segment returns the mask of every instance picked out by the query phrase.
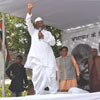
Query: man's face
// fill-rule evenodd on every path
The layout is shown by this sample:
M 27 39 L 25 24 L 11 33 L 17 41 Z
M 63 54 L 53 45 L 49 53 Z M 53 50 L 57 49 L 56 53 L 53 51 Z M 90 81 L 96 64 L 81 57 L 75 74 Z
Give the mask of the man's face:
M 96 49 L 92 49 L 91 53 L 92 51 L 92 56 L 96 56 L 97 54 L 97 50 Z
M 17 57 L 16 60 L 17 63 L 21 63 L 22 62 L 21 58 Z
M 67 54 L 68 53 L 66 49 L 64 49 L 66 48 L 62 49 L 61 53 L 62 57 L 65 57 Z
M 36 24 L 36 28 L 39 29 L 39 28 L 43 29 L 44 28 L 44 24 L 42 20 L 41 21 L 37 21 Z

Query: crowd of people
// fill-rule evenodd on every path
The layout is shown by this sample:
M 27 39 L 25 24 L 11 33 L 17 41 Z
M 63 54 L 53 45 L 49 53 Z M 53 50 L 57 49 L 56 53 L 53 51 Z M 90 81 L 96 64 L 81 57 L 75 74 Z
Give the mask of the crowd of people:
M 76 61 L 75 60 L 73 56 L 68 54 L 68 48 L 66 47 L 62 47 L 60 50 L 60 57 L 57 58 L 58 68 L 59 77 L 60 83 L 60 91 L 67 91 L 71 88 L 74 87 L 78 87 L 77 81 L 80 80 L 80 73 L 79 68 Z M 98 52 L 96 48 L 92 48 L 91 51 L 91 57 L 88 58 L 88 64 L 89 80 L 89 92 L 99 92 L 100 90 L 100 55 L 99 57 Z
M 35 94 L 44 94 L 46 88 L 48 87 L 49 93 L 52 94 L 56 94 L 58 91 L 63 92 L 67 92 L 70 88 L 77 87 L 78 87 L 77 81 L 80 79 L 80 70 L 76 60 L 75 60 L 74 56 L 68 53 L 68 48 L 65 46 L 60 49 L 59 54 L 60 52 L 60 56 L 56 61 L 52 48 L 50 47 L 55 45 L 55 39 L 51 32 L 47 31 L 44 27 L 44 23 L 42 18 L 38 17 L 35 21 L 35 28 L 31 22 L 31 18 L 32 16 L 31 11 L 35 4 L 33 2 L 29 2 L 31 3 L 28 3 L 28 10 L 26 18 L 26 24 L 28 28 L 29 33 L 31 37 L 31 45 L 25 65 L 22 65 L 23 56 L 19 55 L 16 58 L 16 62 L 9 67 L 6 71 L 6 73 L 11 80 L 12 80 L 9 88 L 12 92 L 12 96 L 21 96 L 21 92 L 24 91 L 24 87 L 23 80 L 25 84 L 26 87 L 28 83 L 28 82 L 25 68 L 29 68 L 32 69 L 32 81 L 34 86 Z M 90 84 L 90 92 L 99 92 L 100 90 L 100 56 L 98 56 L 98 54 L 97 49 L 93 48 L 91 51 L 91 56 L 92 57 L 88 58 L 88 65 Z M 57 86 L 57 78 L 59 81 L 59 85 L 57 89 Z M 0 51 L 1 49 L 1 39 L 0 41 Z

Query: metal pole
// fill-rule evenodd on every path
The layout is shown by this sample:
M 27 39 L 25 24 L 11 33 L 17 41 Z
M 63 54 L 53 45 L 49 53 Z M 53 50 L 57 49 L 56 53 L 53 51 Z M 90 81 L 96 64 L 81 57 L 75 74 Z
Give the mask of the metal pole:
M 2 97 L 5 97 L 5 15 L 6 14 L 2 13 L 2 26 L 3 26 L 2 30 L 3 30 L 2 38 L 3 42 L 2 40 L 3 46 L 3 53 L 4 57 L 3 55 L 4 59 L 3 69 L 2 82 Z

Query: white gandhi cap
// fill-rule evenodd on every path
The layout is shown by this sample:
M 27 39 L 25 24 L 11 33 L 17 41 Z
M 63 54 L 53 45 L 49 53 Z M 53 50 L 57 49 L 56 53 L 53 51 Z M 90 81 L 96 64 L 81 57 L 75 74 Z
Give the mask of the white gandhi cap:
M 40 21 L 44 20 L 40 17 L 38 17 L 35 19 L 35 23 L 39 21 Z

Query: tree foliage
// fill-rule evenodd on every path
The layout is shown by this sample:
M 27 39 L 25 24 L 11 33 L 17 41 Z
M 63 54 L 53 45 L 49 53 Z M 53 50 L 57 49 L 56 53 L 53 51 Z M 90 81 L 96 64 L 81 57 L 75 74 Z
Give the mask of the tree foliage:
M 27 26 L 25 24 L 25 19 L 18 18 L 13 16 L 11 16 L 7 14 L 6 13 L 5 19 L 5 23 L 6 35 L 8 46 L 11 51 L 17 51 L 18 53 L 22 53 L 26 55 L 27 55 L 28 52 L 30 47 L 31 41 L 31 39 L 27 30 Z M 48 26 L 46 26 L 46 28 L 48 31 L 52 31 L 51 32 L 55 37 L 57 42 L 56 44 L 53 48 L 54 52 L 55 52 L 55 56 L 59 56 L 59 51 L 61 40 L 61 35 L 60 33 L 61 31 L 55 28 Z M 0 20 L 2 20 L 2 16 L 0 12 Z

